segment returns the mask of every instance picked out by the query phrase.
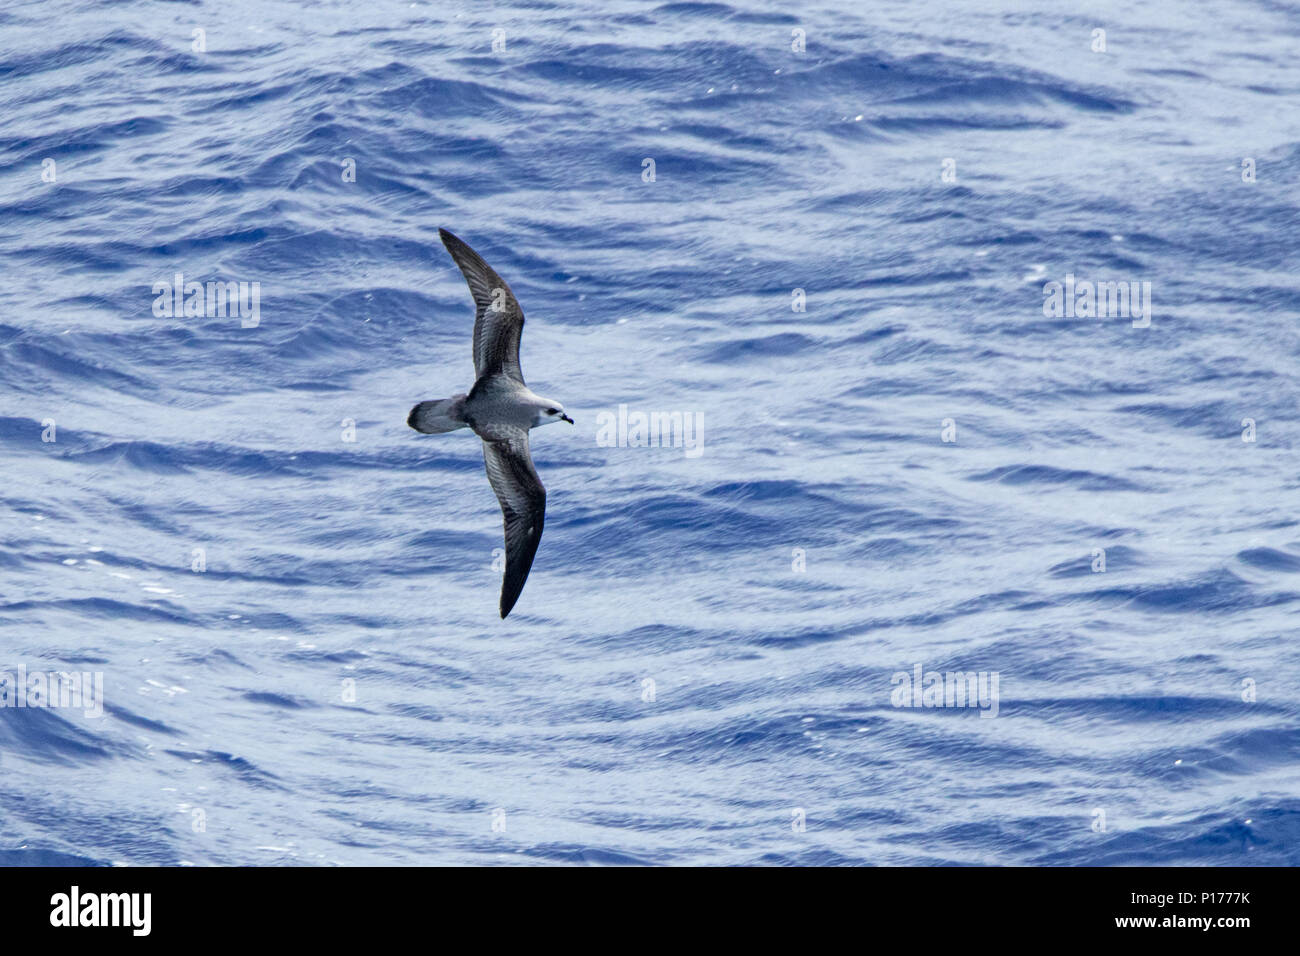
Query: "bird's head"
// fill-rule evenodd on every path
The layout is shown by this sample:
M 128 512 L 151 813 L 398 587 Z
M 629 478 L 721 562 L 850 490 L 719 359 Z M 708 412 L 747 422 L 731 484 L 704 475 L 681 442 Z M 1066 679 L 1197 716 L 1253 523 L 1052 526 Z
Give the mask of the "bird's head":
M 566 414 L 561 404 L 547 399 L 542 399 L 534 414 L 534 427 L 558 421 L 564 421 L 574 425 L 574 420 Z

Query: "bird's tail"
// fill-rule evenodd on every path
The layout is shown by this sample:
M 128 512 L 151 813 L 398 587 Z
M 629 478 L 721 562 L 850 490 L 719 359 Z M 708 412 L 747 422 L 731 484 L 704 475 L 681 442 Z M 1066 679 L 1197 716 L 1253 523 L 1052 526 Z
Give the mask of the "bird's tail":
M 466 395 L 462 394 L 447 399 L 423 401 L 413 407 L 407 419 L 408 425 L 419 432 L 433 434 L 453 431 L 468 425 L 463 416 Z

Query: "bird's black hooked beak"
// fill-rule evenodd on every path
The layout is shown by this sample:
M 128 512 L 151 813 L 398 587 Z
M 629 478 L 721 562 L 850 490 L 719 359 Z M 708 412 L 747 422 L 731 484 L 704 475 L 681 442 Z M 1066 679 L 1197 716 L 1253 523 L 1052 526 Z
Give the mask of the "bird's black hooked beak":
M 560 419 L 567 422 L 572 425 L 575 424 L 573 419 L 566 414 L 561 414 Z

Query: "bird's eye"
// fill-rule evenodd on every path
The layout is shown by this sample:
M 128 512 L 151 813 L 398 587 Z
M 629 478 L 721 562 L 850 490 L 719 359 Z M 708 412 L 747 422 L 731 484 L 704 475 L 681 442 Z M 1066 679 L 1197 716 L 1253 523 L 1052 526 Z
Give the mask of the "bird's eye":
M 555 408 L 551 408 L 547 410 L 547 414 L 552 415 L 557 414 L 559 410 Z

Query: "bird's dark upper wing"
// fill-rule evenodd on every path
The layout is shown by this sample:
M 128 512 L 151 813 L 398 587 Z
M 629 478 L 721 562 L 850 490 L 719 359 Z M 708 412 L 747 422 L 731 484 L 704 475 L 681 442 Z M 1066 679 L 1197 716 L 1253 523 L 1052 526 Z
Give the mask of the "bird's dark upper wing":
M 542 535 L 545 516 L 546 493 L 531 459 L 527 433 L 523 432 L 521 436 L 508 441 L 484 442 L 484 458 L 489 481 L 499 501 L 504 517 L 504 533 L 506 549 L 506 565 L 500 601 L 500 615 L 505 618 L 517 601 L 526 581 Z
M 473 347 L 476 378 L 499 371 L 520 382 L 524 381 L 519 362 L 519 347 L 524 318 L 521 308 L 505 281 L 468 245 L 445 229 L 439 229 L 440 237 L 465 277 L 476 306 Z

